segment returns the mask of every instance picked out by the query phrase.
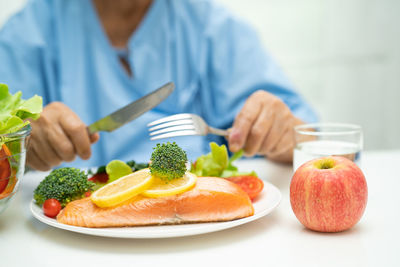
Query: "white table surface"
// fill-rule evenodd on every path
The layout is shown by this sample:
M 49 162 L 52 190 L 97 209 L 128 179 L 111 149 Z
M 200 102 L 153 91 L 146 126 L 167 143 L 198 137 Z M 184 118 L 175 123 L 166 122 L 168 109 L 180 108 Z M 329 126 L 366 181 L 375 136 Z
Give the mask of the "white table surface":
M 292 170 L 290 166 L 270 163 L 262 159 L 241 161 L 240 165 L 243 170 L 255 169 L 261 177 L 279 188 L 283 196 L 280 206 L 267 216 L 253 222 L 227 230 L 195 236 L 165 239 L 121 239 L 90 236 L 57 229 L 39 222 L 30 214 L 29 207 L 33 190 L 43 177 L 42 173 L 29 173 L 24 177 L 19 192 L 9 207 L 0 217 L 0 266 L 131 266 L 300 266 L 400 266 L 400 151 L 368 151 L 363 154 L 362 167 L 368 183 L 369 193 L 367 208 L 361 221 L 353 228 L 342 233 L 326 234 L 309 231 L 298 222 L 291 209 L 289 199 L 289 187 Z

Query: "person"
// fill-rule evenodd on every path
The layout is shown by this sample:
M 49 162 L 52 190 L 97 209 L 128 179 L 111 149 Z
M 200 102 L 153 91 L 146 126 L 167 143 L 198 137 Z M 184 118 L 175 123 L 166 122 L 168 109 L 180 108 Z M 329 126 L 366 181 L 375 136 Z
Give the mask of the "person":
M 316 121 L 316 115 L 310 107 L 292 87 L 290 83 L 273 59 L 264 49 L 254 30 L 246 23 L 219 4 L 210 0 L 191 0 L 183 1 L 161 0 L 59 0 L 34 0 L 29 2 L 24 9 L 12 17 L 0 31 L 0 81 L 9 85 L 10 89 L 22 91 L 25 98 L 35 94 L 42 95 L 45 105 L 41 117 L 32 123 L 32 132 L 27 157 L 27 166 L 44 171 L 67 161 L 72 166 L 95 166 L 104 164 L 113 159 L 147 161 L 157 141 L 149 141 L 146 124 L 162 117 L 178 113 L 198 113 L 212 126 L 224 129 L 231 128 L 227 142 L 232 153 L 242 148 L 247 156 L 262 155 L 272 160 L 290 163 L 294 144 L 293 127 L 304 122 Z M 177 88 L 168 98 L 155 108 L 128 124 L 113 132 L 89 135 L 85 126 L 161 86 L 172 80 Z M 173 139 L 186 150 L 189 158 L 193 159 L 209 150 L 209 142 L 219 137 L 213 136 L 187 136 Z

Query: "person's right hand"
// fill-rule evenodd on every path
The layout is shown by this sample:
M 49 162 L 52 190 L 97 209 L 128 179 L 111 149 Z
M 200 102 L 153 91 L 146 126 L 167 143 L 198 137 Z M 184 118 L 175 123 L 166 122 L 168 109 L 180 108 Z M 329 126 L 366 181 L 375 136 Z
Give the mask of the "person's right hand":
M 31 122 L 32 130 L 27 153 L 27 165 L 38 170 L 45 171 L 60 164 L 64 161 L 73 161 L 77 155 L 83 159 L 89 159 L 91 155 L 91 144 L 95 143 L 99 138 L 98 134 L 89 135 L 86 126 L 72 110 L 62 103 L 58 102 L 52 102 L 45 107 L 39 119 Z

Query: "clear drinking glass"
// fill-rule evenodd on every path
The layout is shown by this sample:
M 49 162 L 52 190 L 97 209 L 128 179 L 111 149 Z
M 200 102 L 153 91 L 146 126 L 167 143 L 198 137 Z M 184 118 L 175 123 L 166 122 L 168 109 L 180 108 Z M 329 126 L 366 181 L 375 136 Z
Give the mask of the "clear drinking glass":
M 0 147 L 0 215 L 5 210 L 18 189 L 20 181 L 24 173 L 25 167 L 27 140 L 31 130 L 31 126 L 28 125 L 16 132 L 8 134 L 0 135 L 0 140 L 2 144 Z
M 362 129 L 359 125 L 340 123 L 316 123 L 300 125 L 295 127 L 295 140 L 296 144 L 294 149 L 293 168 L 294 171 L 304 163 L 312 159 L 333 155 L 345 157 L 353 161 L 358 165 L 360 165 L 361 153 L 363 146 L 363 136 Z

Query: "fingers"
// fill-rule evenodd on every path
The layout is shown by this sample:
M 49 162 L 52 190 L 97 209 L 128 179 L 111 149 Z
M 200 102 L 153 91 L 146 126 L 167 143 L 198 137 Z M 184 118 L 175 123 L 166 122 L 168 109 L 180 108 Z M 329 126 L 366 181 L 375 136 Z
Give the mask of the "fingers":
M 44 108 L 40 118 L 36 121 L 31 122 L 32 126 L 31 139 L 30 141 L 31 147 L 28 153 L 27 161 L 30 166 L 39 170 L 47 170 L 54 166 L 58 165 L 63 161 L 73 161 L 77 155 L 83 159 L 88 159 L 91 155 L 91 144 L 98 141 L 100 135 L 94 134 L 89 136 L 85 125 L 73 111 L 63 104 L 54 102 L 48 105 Z
M 59 165 L 62 161 L 62 160 L 55 151 L 52 146 L 47 145 L 46 141 L 44 139 L 42 134 L 41 136 L 37 137 L 36 138 L 36 142 L 32 142 L 32 148 L 38 156 L 41 161 L 46 162 L 47 165 L 51 166 L 55 166 Z
M 50 169 L 51 166 L 55 166 L 61 164 L 61 159 L 55 152 L 53 148 L 47 144 L 45 135 L 43 132 L 43 128 L 39 127 L 32 127 L 32 131 L 31 133 L 27 155 L 27 163 L 32 167 L 36 169 L 44 171 Z
M 47 161 L 53 166 L 57 165 L 61 163 L 61 161 L 72 161 L 75 157 L 75 153 L 74 148 L 68 138 L 63 131 L 60 126 L 57 118 L 53 115 L 57 115 L 56 112 L 51 112 L 51 114 L 44 113 L 36 122 L 32 122 L 32 146 L 36 147 L 36 152 L 40 154 L 41 151 L 53 151 L 55 155 L 50 155 L 49 153 L 45 153 L 42 158 L 42 159 Z M 55 164 L 55 160 L 56 158 L 59 162 Z
M 51 167 L 51 166 L 41 159 L 32 146 L 28 149 L 27 154 L 27 165 L 34 169 L 41 171 L 46 171 L 50 169 Z
M 291 130 L 288 130 L 283 136 L 280 141 L 275 148 L 268 152 L 266 154 L 269 159 L 278 161 L 283 162 L 291 162 L 293 158 L 293 149 L 295 144 L 293 136 L 291 133 Z
M 63 130 L 68 137 L 72 144 L 73 144 L 74 150 L 82 159 L 86 159 L 90 158 L 91 154 L 91 149 L 90 144 L 91 146 L 90 138 L 86 126 L 79 118 L 75 113 L 71 113 L 66 116 L 62 116 L 60 120 L 60 124 Z
M 270 153 L 277 148 L 279 149 L 282 145 L 282 141 L 284 143 L 283 146 L 285 146 L 286 139 L 282 138 L 290 131 L 293 126 L 290 110 L 286 107 L 283 107 L 276 110 L 278 110 L 275 117 L 273 124 L 270 130 L 262 142 L 259 152 L 261 154 L 266 155 Z
M 246 156 L 253 156 L 261 150 L 261 146 L 264 140 L 270 131 L 270 130 L 273 125 L 274 118 L 274 114 L 271 114 L 267 108 L 263 108 L 259 116 L 254 124 L 251 129 L 245 145 L 244 149 Z
M 73 144 L 69 138 L 59 124 L 56 124 L 45 128 L 47 132 L 47 138 L 49 145 L 53 147 L 57 154 L 62 160 L 63 161 L 71 162 L 71 161 L 75 160 L 76 154 L 75 149 Z
M 252 126 L 257 119 L 261 110 L 261 103 L 257 97 L 257 93 L 254 93 L 245 103 L 245 104 L 237 116 L 235 120 L 230 134 L 228 139 L 229 145 L 231 151 L 235 152 L 239 150 L 244 146 Z
M 292 116 L 290 120 L 291 123 L 287 125 L 289 125 L 287 129 L 280 140 L 276 143 L 278 144 L 268 152 L 266 153 L 267 157 L 273 160 L 281 162 L 291 162 L 293 159 L 293 150 L 295 146 L 295 141 L 294 134 L 295 136 L 294 126 L 300 125 L 304 123 L 304 122 L 297 118 L 293 116 Z
M 269 93 L 264 91 L 258 91 L 248 98 L 244 106 L 236 118 L 231 132 L 229 136 L 229 144 L 230 150 L 234 152 L 243 147 L 246 156 L 252 156 L 256 154 L 266 155 L 270 158 L 286 161 L 291 160 L 292 156 L 292 151 L 294 144 L 293 128 L 295 124 L 295 118 L 287 106 L 281 100 Z
M 91 144 L 93 144 L 97 142 L 100 138 L 100 137 L 99 133 L 95 133 L 90 135 L 90 140 Z

